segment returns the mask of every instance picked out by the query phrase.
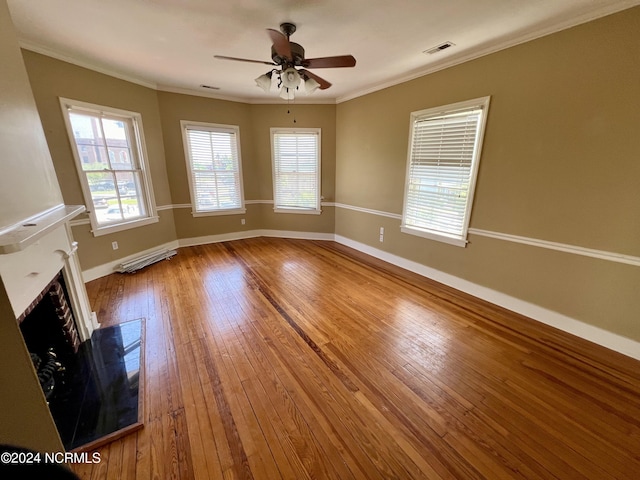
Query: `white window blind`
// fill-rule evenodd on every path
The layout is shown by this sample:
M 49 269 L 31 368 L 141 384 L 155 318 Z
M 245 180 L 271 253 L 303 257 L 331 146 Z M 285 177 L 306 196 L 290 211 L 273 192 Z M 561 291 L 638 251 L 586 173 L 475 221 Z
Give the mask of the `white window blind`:
M 276 129 L 272 129 L 274 192 L 274 210 L 296 210 L 302 212 L 309 212 L 318 213 L 320 209 L 320 129 L 300 129 L 283 131 Z
M 465 242 L 468 226 L 482 133 L 488 104 L 488 97 L 483 103 L 472 105 L 444 107 L 437 112 L 431 110 L 413 113 L 403 221 L 403 231 L 410 233 L 420 232 L 429 235 L 444 237 Z
M 234 213 L 244 211 L 241 170 L 239 150 L 239 135 L 237 127 L 227 127 L 187 124 L 183 123 L 184 135 L 188 169 L 189 169 L 191 194 L 194 213 Z

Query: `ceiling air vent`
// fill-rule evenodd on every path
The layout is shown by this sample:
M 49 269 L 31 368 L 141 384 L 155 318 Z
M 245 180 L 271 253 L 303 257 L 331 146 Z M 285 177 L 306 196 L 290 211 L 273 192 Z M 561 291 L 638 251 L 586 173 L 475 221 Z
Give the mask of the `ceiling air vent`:
M 424 51 L 423 53 L 428 54 L 434 54 L 451 47 L 455 45 L 453 42 L 448 41 L 429 49 Z

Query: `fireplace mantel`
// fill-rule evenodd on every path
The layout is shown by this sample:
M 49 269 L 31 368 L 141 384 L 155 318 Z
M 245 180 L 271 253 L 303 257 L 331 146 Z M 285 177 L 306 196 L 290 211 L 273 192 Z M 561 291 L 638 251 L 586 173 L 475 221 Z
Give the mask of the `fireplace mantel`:
M 61 205 L 35 216 L 27 219 L 12 227 L 0 232 L 0 254 L 8 254 L 18 252 L 23 250 L 47 234 L 85 211 L 84 205 Z
M 0 276 L 12 308 L 17 319 L 50 281 L 61 271 L 63 272 L 81 341 L 89 339 L 93 330 L 99 327 L 95 313 L 91 311 L 77 254 L 77 244 L 73 239 L 69 221 L 85 211 L 85 207 L 60 205 L 36 215 L 0 232 Z

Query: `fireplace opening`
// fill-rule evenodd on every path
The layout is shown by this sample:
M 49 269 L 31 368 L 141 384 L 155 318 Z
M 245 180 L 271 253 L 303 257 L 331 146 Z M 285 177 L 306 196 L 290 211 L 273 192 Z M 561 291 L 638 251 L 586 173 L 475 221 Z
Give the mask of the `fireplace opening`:
M 73 364 L 80 344 L 78 333 L 74 317 L 68 301 L 68 295 L 62 274 L 60 272 L 35 299 L 18 319 L 23 337 L 38 376 L 39 381 L 48 402 L 53 398 L 54 394 L 64 388 L 66 380 L 65 376 L 68 366 Z

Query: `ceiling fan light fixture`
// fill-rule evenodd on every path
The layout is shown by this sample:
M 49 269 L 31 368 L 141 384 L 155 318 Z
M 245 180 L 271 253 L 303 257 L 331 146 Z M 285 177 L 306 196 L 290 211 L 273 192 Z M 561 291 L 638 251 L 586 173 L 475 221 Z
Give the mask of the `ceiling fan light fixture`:
M 307 76 L 304 83 L 305 91 L 307 95 L 311 94 L 317 90 L 320 86 L 320 85 L 315 79 L 308 77 Z
M 285 100 L 294 100 L 295 98 L 295 88 L 288 88 L 283 85 L 281 89 L 279 94 L 280 98 L 284 99 Z
M 264 93 L 269 93 L 271 87 L 272 81 L 272 72 L 268 72 L 268 73 L 262 75 L 255 79 L 256 84 L 266 92 Z
M 291 90 L 295 89 L 299 85 L 301 81 L 300 73 L 293 67 L 289 67 L 281 73 L 282 84 L 283 88 L 287 88 Z

